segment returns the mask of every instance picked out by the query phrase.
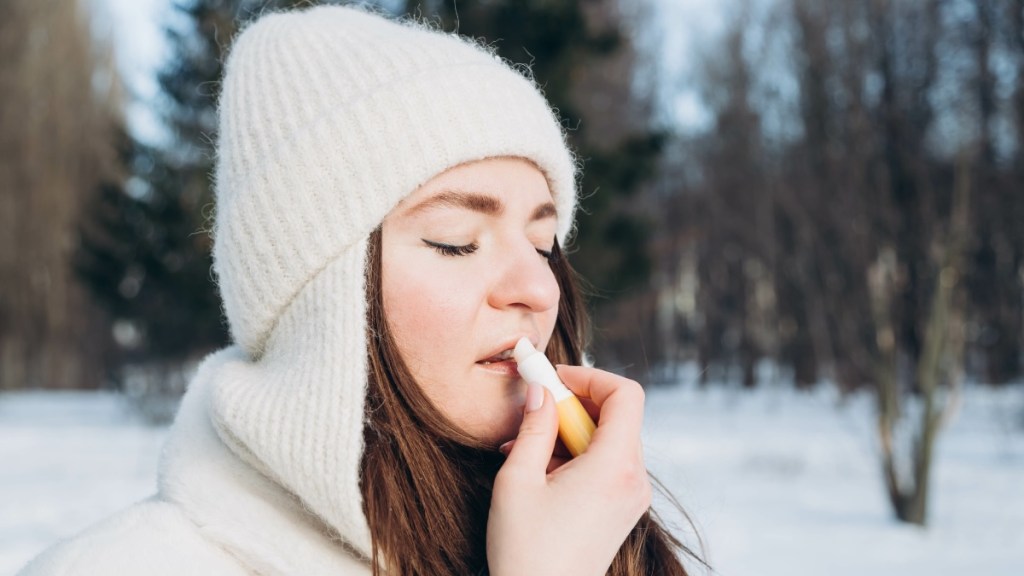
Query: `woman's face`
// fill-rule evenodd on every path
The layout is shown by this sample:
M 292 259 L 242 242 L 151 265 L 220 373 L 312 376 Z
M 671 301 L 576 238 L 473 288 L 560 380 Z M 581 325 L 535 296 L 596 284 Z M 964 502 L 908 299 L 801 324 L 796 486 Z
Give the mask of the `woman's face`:
M 539 350 L 544 350 L 555 326 L 560 293 L 548 260 L 557 230 L 555 207 L 545 177 L 531 162 L 513 158 L 493 158 L 461 165 L 436 176 L 401 202 L 384 220 L 382 228 L 382 287 L 385 316 L 400 352 L 414 378 L 437 408 L 453 423 L 479 440 L 496 443 L 515 437 L 521 420 L 525 389 L 509 353 L 520 337 L 527 336 Z

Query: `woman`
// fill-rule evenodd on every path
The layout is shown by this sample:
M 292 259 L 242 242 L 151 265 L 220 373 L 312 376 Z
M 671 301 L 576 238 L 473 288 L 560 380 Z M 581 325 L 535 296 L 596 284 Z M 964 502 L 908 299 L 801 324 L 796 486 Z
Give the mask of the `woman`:
M 466 40 L 350 8 L 323 7 L 262 17 L 239 36 L 228 59 L 220 104 L 214 266 L 235 345 L 206 359 L 189 387 L 162 458 L 158 494 L 42 555 L 23 574 L 606 574 L 685 574 L 676 553 L 685 550 L 649 516 L 650 492 L 640 446 L 643 394 L 638 384 L 593 368 L 562 366 L 558 374 L 590 407 L 599 421 L 590 449 L 570 462 L 556 448 L 557 419 L 550 394 L 522 382 L 506 352 L 524 335 L 558 363 L 580 364 L 584 318 L 561 245 L 570 234 L 575 206 L 575 166 L 556 118 L 534 84 L 489 52 Z

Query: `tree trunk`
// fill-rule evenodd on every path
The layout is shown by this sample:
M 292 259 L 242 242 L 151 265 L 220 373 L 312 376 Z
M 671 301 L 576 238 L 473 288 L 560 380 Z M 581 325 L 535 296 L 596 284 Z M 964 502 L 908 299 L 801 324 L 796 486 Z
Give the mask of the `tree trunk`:
M 890 500 L 896 515 L 900 520 L 919 525 L 926 525 L 931 471 L 935 442 L 946 413 L 953 405 L 949 396 L 940 396 L 942 390 L 948 390 L 954 386 L 960 370 L 962 338 L 956 333 L 962 305 L 955 296 L 966 249 L 969 228 L 968 211 L 970 191 L 970 164 L 964 155 L 958 168 L 949 231 L 936 277 L 923 333 L 922 351 L 917 362 L 915 378 L 922 409 L 915 426 L 912 448 L 909 478 L 900 478 L 901 465 L 897 458 L 895 428 L 901 417 L 899 384 L 893 350 L 884 345 L 888 340 L 888 336 L 880 335 L 882 358 L 879 366 L 878 419 L 883 471 Z M 884 330 L 892 330 L 884 315 L 887 302 L 885 294 L 891 295 L 891 275 L 884 279 L 880 271 L 874 281 L 875 293 L 884 295 L 875 300 L 876 323 Z M 893 266 L 884 272 L 893 272 Z

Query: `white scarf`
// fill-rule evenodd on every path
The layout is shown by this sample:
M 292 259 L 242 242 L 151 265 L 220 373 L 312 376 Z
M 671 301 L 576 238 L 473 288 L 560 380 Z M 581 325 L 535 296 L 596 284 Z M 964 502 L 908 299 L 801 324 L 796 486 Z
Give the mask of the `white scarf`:
M 319 518 L 316 510 L 312 510 L 297 497 L 236 456 L 221 439 L 212 421 L 214 393 L 227 380 L 254 369 L 239 348 L 231 347 L 212 355 L 203 362 L 184 399 L 161 458 L 159 481 L 161 498 L 179 505 L 187 517 L 198 527 L 201 534 L 233 555 L 252 573 L 264 575 L 370 574 L 369 566 L 359 553 L 346 546 L 339 538 L 350 539 L 353 535 L 340 535 Z

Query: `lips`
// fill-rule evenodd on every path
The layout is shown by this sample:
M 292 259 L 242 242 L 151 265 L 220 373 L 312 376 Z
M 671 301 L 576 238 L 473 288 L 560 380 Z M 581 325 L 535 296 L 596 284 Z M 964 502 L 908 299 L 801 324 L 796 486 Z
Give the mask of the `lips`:
M 501 341 L 487 353 L 488 355 L 476 361 L 476 365 L 489 373 L 496 374 L 502 377 L 519 378 L 517 362 L 516 364 L 514 357 L 514 348 L 517 341 L 525 335 L 521 333 L 509 338 Z M 530 340 L 536 344 L 536 339 L 527 336 Z
M 491 356 L 483 360 L 478 361 L 477 363 L 487 365 L 494 363 L 502 362 L 510 360 L 513 358 L 513 349 L 507 349 L 499 353 Z
M 528 338 L 535 347 L 539 346 L 539 339 L 527 333 L 518 333 L 500 341 L 496 342 L 495 346 L 485 353 L 488 354 L 479 358 L 476 362 L 479 365 L 487 365 L 508 362 L 514 363 L 513 355 L 516 344 L 520 339 L 524 337 Z

